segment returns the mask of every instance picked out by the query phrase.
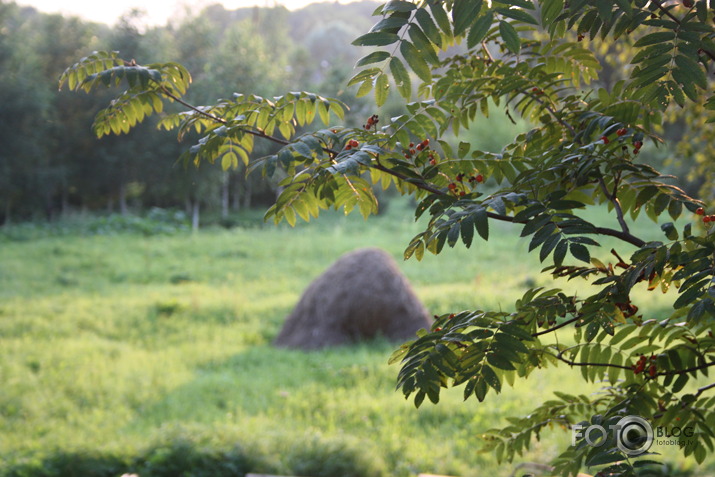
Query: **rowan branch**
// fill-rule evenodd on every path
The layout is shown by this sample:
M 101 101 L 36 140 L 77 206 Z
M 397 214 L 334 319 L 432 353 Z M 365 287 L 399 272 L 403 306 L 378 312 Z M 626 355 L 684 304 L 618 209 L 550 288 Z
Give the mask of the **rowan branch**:
M 386 167 L 379 163 L 375 163 L 368 166 L 391 175 L 420 189 L 443 197 L 448 193 L 424 181 L 414 179 L 403 174 Z M 603 227 L 596 227 L 595 232 L 600 235 L 604 235 L 614 237 L 641 248 L 646 242 L 633 235 L 627 230 L 621 231 Z M 211 120 L 221 124 L 228 124 L 227 120 L 208 112 L 185 101 L 172 93 L 167 89 L 162 87 L 161 92 L 168 97 L 187 108 Z M 269 135 L 262 131 L 258 131 L 244 128 L 243 131 L 254 136 L 259 137 L 284 146 L 291 144 L 290 141 Z M 487 212 L 487 216 L 492 219 L 512 223 L 525 224 L 525 221 L 517 221 L 512 217 L 492 212 Z M 333 156 L 338 154 L 338 151 L 323 146 L 323 151 Z M 564 126 L 572 129 L 570 125 L 564 122 Z M 555 115 L 552 109 L 550 112 Z M 560 123 L 563 121 L 557 119 Z M 547 109 L 550 107 L 545 105 Z
M 688 368 L 680 370 L 666 371 L 657 373 L 656 376 L 661 376 L 680 375 L 699 370 L 705 369 L 710 367 L 715 366 L 715 361 L 711 361 L 711 362 Z M 715 388 L 715 384 L 710 386 Z
M 609 363 L 589 362 L 577 362 L 564 357 L 563 354 L 574 347 L 563 350 L 556 355 L 551 355 L 559 360 L 571 366 L 578 366 L 601 367 L 617 368 L 620 369 L 630 370 L 634 369 L 631 366 L 619 365 Z
M 616 195 L 617 185 L 618 184 L 614 185 L 614 189 L 613 193 L 609 193 L 607 188 L 605 182 L 602 177 L 598 178 L 599 185 L 603 193 L 606 197 L 614 206 L 616 213 L 617 219 L 624 233 L 630 233 L 629 228 L 624 218 L 623 211 L 619 200 Z
M 657 6 L 660 11 L 661 11 L 674 22 L 678 25 L 679 29 L 682 25 L 682 21 L 670 12 L 663 4 L 660 0 L 651 0 L 651 2 Z M 702 52 L 706 54 L 711 60 L 715 60 L 715 53 L 703 48 L 700 48 Z
M 581 319 L 581 317 L 579 316 L 565 321 L 549 329 L 534 333 L 532 333 L 531 337 L 537 337 L 546 334 L 550 333 L 564 327 Z

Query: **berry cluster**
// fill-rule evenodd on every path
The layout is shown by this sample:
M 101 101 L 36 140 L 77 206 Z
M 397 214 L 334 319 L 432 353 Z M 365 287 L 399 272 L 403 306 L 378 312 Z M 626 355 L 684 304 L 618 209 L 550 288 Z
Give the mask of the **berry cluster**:
M 656 356 L 652 354 L 649 361 L 644 355 L 641 355 L 637 363 L 633 367 L 634 374 L 639 374 L 643 372 L 647 368 L 648 375 L 652 378 L 655 378 L 657 374 Z M 650 365 L 647 364 L 650 360 Z
M 366 123 L 367 124 L 363 125 L 364 129 L 368 130 L 376 126 L 379 121 L 378 115 L 377 114 L 373 114 L 372 116 L 368 118 Z
M 465 179 L 466 175 L 463 173 L 458 173 L 455 177 L 453 182 L 448 183 L 448 187 L 449 191 L 456 195 L 463 196 L 467 194 L 463 187 L 461 189 L 457 183 L 463 183 Z M 468 182 L 472 184 L 477 183 L 482 183 L 484 180 L 484 176 L 478 173 L 474 175 L 467 178 Z
M 643 142 L 639 140 L 635 140 L 633 143 L 633 154 L 637 155 L 643 145 Z M 616 134 L 619 138 L 625 136 L 629 132 L 628 128 L 623 127 L 616 130 Z M 605 134 L 599 138 L 605 146 L 610 143 L 610 139 Z M 623 150 L 627 150 L 627 145 L 622 145 Z
M 418 153 L 429 148 L 429 143 L 430 143 L 429 139 L 425 139 L 416 145 L 413 142 L 409 143 L 409 149 L 406 150 L 404 154 L 405 158 L 409 159 Z M 434 163 L 434 155 L 430 152 L 430 161 L 431 165 L 436 165 L 436 160 Z
M 702 216 L 702 222 L 705 223 L 715 223 L 715 215 L 705 215 L 704 209 L 701 207 L 695 210 L 696 215 Z
M 345 147 L 345 150 L 350 150 L 359 147 L 359 142 L 353 139 L 351 139 L 347 144 Z

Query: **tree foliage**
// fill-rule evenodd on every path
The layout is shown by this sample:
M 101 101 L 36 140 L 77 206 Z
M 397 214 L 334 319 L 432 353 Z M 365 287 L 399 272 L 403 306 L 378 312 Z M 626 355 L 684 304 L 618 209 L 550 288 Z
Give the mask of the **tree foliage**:
M 697 106 L 709 123 L 715 120 L 710 75 L 715 52 L 712 3 L 705 0 L 661 1 L 509 0 L 392 0 L 376 9 L 377 23 L 353 44 L 369 47 L 350 83 L 358 86 L 358 96 L 372 92 L 379 107 L 394 91 L 407 102 L 406 113 L 390 118 L 371 116 L 360 129 L 331 125 L 332 114 L 340 120 L 346 107 L 338 100 L 296 91 L 272 99 L 241 93 L 210 106 L 193 106 L 183 100 L 190 76 L 172 62 L 142 66 L 120 60 L 116 53 L 95 53 L 67 69 L 60 82 L 82 90 L 123 82 L 129 88 L 96 117 L 96 133 L 122 132 L 151 113 L 161 111 L 163 101 L 179 102 L 188 109 L 162 119 L 161 126 L 199 132 L 201 138 L 184 156 L 195 163 L 219 161 L 226 170 L 244 160 L 249 170 L 280 179 L 283 190 L 266 217 L 294 223 L 297 216 L 307 221 L 329 206 L 373 214 L 377 203 L 371 184 L 394 187 L 417 198 L 416 217 L 428 216 L 427 227 L 406 246 L 405 258 L 441 253 L 445 248 L 494 238 L 489 226 L 495 221 L 509 222 L 554 279 L 582 280 L 592 285 L 579 295 L 546 288 L 529 288 L 510 311 L 472 310 L 437 316 L 433 326 L 395 352 L 391 361 L 401 363 L 397 387 L 419 407 L 426 398 L 437 404 L 442 388 L 461 386 L 465 397 L 481 401 L 541 368 L 567 364 L 586 381 L 603 383 L 603 393 L 593 396 L 560 393 L 508 427 L 486 431 L 484 448 L 507 462 L 524 452 L 545 427 L 608 423 L 627 415 L 642 415 L 655 426 L 691 427 L 695 436 L 681 444 L 683 454 L 701 463 L 715 450 L 715 402 L 707 376 L 715 363 L 713 262 L 715 237 L 701 202 L 684 192 L 676 181 L 637 159 L 644 144 L 660 144 L 659 128 L 672 109 Z M 600 475 L 635 475 L 650 462 L 630 457 L 613 444 L 592 448 L 582 439 L 553 460 L 555 475 L 573 475 L 585 466 L 599 468 Z M 454 143 L 449 138 L 496 106 L 533 124 L 500 151 L 483 151 L 466 142 Z M 599 85 L 601 65 L 593 51 L 610 41 L 628 45 L 627 77 L 606 88 Z M 662 316 L 643 316 L 631 295 L 637 287 L 655 293 L 672 291 L 672 311 Z M 629 225 L 642 213 L 660 225 L 659 239 L 634 235 Z M 278 153 L 250 160 L 256 137 L 280 144 Z M 607 206 L 616 225 L 593 223 L 587 210 Z M 296 135 L 297 126 L 311 125 L 318 118 L 325 128 Z M 621 244 L 605 257 L 598 247 L 607 239 Z

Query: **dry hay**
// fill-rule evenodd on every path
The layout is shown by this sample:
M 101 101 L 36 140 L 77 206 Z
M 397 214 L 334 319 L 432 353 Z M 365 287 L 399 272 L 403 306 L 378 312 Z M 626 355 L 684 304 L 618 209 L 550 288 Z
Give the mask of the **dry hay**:
M 275 341 L 277 346 L 307 350 L 352 343 L 381 336 L 394 341 L 412 339 L 418 329 L 430 327 L 428 313 L 415 294 L 405 276 L 400 272 L 394 259 L 388 253 L 376 248 L 366 248 L 351 252 L 341 257 L 306 289 L 295 308 L 287 318 L 281 331 Z

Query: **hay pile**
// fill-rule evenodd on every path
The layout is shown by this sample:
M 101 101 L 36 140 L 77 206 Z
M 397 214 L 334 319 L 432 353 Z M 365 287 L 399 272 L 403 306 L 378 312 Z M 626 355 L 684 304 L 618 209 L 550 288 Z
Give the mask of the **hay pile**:
M 297 305 L 287 319 L 275 342 L 277 346 L 308 350 L 357 342 L 381 336 L 391 340 L 407 340 L 415 337 L 415 332 L 421 328 L 427 328 L 431 325 L 427 312 L 413 291 L 405 276 L 401 273 L 392 257 L 380 249 L 366 248 L 351 252 L 341 257 L 305 290 Z

